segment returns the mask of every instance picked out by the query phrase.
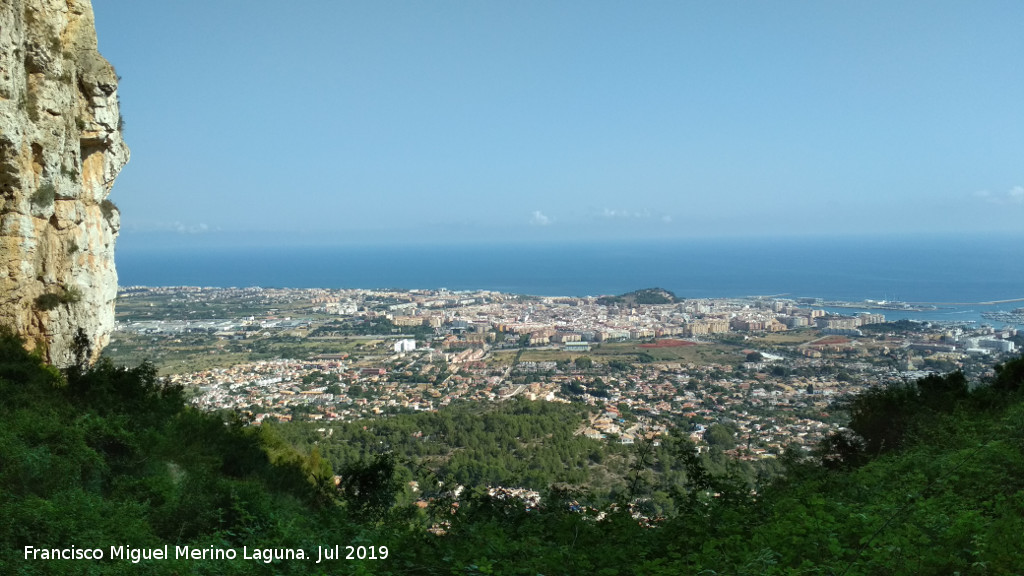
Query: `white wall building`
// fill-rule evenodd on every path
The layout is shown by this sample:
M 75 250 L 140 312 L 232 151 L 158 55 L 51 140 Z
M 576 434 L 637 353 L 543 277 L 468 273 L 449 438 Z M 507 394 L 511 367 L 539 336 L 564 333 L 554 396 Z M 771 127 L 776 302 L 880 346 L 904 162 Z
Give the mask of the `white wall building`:
M 416 341 L 413 339 L 402 339 L 395 342 L 394 347 L 394 352 L 397 353 L 410 352 L 416 350 Z

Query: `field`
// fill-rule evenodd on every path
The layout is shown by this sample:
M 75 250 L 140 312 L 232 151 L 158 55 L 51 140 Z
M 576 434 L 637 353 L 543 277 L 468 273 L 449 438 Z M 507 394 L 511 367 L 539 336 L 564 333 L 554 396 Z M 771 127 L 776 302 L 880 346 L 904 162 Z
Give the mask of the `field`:
M 630 357 L 650 361 L 691 363 L 700 365 L 713 363 L 718 364 L 735 364 L 742 361 L 744 356 L 740 351 L 741 347 L 730 343 L 710 342 L 700 343 L 690 346 L 654 347 L 645 347 L 649 343 L 631 342 L 604 343 L 592 350 L 591 355 L 595 360 L 602 361 L 606 359 L 620 358 L 625 359 Z
M 322 338 L 298 338 L 293 336 L 277 335 L 265 336 L 243 340 L 223 340 L 213 336 L 193 334 L 181 335 L 156 334 L 146 335 L 117 332 L 102 356 L 109 358 L 116 364 L 136 366 L 146 359 L 154 364 L 161 375 L 166 375 L 232 366 L 247 362 L 280 358 L 307 359 L 320 354 L 350 354 L 354 353 L 380 355 L 390 354 L 391 350 L 386 341 L 376 337 Z
M 666 339 L 661 339 L 654 342 L 640 345 L 641 348 L 649 349 L 664 348 L 670 348 L 692 346 L 698 345 L 694 342 L 684 340 Z
M 820 336 L 820 332 L 816 329 L 804 328 L 783 332 L 767 333 L 751 337 L 748 341 L 749 347 L 772 346 L 793 346 L 803 344 L 812 341 Z

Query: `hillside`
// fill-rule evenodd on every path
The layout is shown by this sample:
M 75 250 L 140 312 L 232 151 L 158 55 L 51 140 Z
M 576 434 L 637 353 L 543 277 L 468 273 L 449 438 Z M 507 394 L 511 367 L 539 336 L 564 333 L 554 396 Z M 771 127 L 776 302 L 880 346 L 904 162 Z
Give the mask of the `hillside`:
M 613 304 L 617 304 L 629 306 L 636 305 L 648 305 L 671 304 L 683 301 L 672 292 L 661 288 L 648 288 L 634 291 L 617 296 L 604 296 L 598 299 L 598 303 L 608 306 Z
M 457 493 L 436 490 L 424 509 L 413 503 L 397 470 L 405 461 L 432 468 L 402 446 L 373 445 L 378 427 L 368 425 L 352 457 L 343 457 L 339 484 L 321 450 L 332 451 L 331 444 L 313 440 L 300 451 L 283 438 L 305 436 L 299 427 L 246 427 L 184 406 L 178 389 L 164 386 L 145 365 L 133 370 L 102 363 L 84 373 L 73 369 L 62 374 L 25 352 L 17 337 L 0 338 L 0 573 L 63 574 L 308 574 L 308 573 L 451 574 L 679 574 L 713 570 L 717 574 L 948 574 L 1018 573 L 1024 570 L 1018 534 L 1024 529 L 1024 359 L 999 369 L 997 378 L 972 390 L 960 374 L 932 377 L 907 388 L 879 389 L 852 401 L 851 433 L 832 437 L 816 454 L 787 453 L 783 478 L 754 478 L 752 483 L 727 466 L 711 474 L 712 462 L 697 456 L 688 441 L 668 435 L 659 446 L 636 445 L 621 478 L 623 489 L 610 504 L 590 508 L 587 489 L 555 481 L 530 505 L 514 497 L 487 496 L 486 485 L 468 485 Z M 169 545 L 172 558 L 102 561 L 25 559 L 25 549 L 126 546 L 147 550 Z M 546 448 L 566 460 L 582 455 L 554 429 L 544 432 L 546 414 L 524 405 L 507 416 L 479 419 L 484 427 L 524 426 L 515 436 L 553 433 Z M 388 546 L 388 559 L 315 563 L 319 545 Z M 238 551 L 234 560 L 173 559 L 175 545 Z M 255 549 L 303 550 L 307 558 L 266 562 L 241 559 Z M 446 451 L 470 441 L 452 437 Z M 384 426 L 396 440 L 408 435 Z

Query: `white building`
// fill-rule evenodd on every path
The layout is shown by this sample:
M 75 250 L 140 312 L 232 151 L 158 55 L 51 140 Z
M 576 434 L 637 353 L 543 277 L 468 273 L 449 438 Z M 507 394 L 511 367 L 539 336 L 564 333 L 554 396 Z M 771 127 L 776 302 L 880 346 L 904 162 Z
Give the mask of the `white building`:
M 410 352 L 416 350 L 416 343 L 414 339 L 402 339 L 395 342 L 394 347 L 394 352 L 397 353 Z

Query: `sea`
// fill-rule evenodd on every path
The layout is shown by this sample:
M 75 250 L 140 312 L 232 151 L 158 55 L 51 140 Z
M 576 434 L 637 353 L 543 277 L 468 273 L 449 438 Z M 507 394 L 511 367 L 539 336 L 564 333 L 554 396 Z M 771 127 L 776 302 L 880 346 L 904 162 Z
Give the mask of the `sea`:
M 661 287 L 685 298 L 773 296 L 862 302 L 866 300 L 935 303 L 935 309 L 921 312 L 881 310 L 890 319 L 910 318 L 931 321 L 958 321 L 1004 325 L 981 318 L 981 312 L 1024 308 L 1024 238 L 1008 236 L 945 236 L 927 237 L 767 238 L 733 238 L 645 241 L 532 243 L 403 243 L 343 245 L 218 247 L 210 246 L 170 247 L 118 246 L 117 263 L 120 285 L 321 288 L 489 290 L 542 296 L 585 296 L 619 294 L 642 288 Z

